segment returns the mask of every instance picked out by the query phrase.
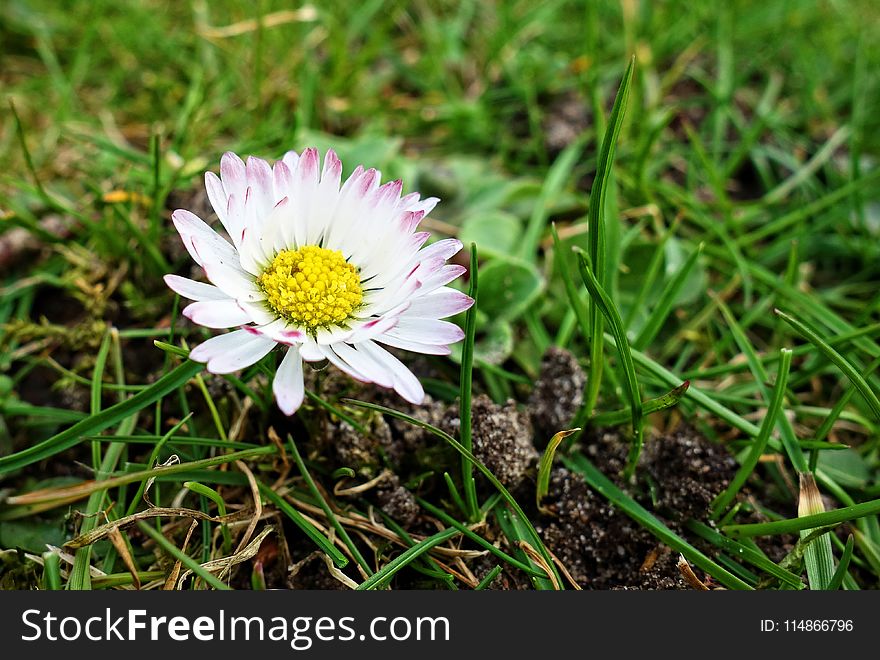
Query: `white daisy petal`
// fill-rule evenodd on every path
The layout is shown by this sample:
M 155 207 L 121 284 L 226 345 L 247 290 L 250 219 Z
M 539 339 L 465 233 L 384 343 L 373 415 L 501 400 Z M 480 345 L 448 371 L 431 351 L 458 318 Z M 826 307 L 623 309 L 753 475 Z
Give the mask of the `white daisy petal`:
M 234 247 L 219 235 L 197 216 L 190 212 L 182 209 L 178 209 L 172 213 L 172 221 L 182 238 L 185 246 L 191 256 L 197 264 L 203 265 L 204 256 L 200 255 L 193 242 L 198 240 L 202 251 L 209 251 L 219 257 L 233 262 L 237 257 Z
M 173 274 L 168 274 L 163 277 L 166 284 L 175 292 L 185 298 L 196 301 L 219 300 L 228 300 L 230 297 L 217 287 L 206 283 L 200 282 Z
M 291 197 L 294 209 L 295 224 L 294 229 L 294 235 L 297 245 L 315 244 L 310 237 L 324 227 L 310 227 L 310 216 L 318 183 L 318 171 L 319 157 L 316 149 L 310 148 L 303 151 L 301 155 L 296 169 L 293 173 L 293 187 Z
M 223 366 L 223 360 L 225 356 L 236 355 L 243 350 L 246 352 L 251 351 L 255 348 L 265 348 L 268 344 L 265 355 L 275 345 L 272 341 L 260 336 L 256 336 L 247 330 L 241 329 L 215 336 L 196 346 L 190 353 L 189 358 L 198 362 L 208 363 L 209 370 L 213 373 L 228 373 L 217 371 L 213 368 L 216 360 L 218 366 Z M 259 356 L 247 364 L 243 364 L 241 368 L 248 366 L 257 361 Z M 236 370 L 230 368 L 230 372 Z
M 234 334 L 241 332 L 245 333 L 246 337 L 223 351 L 216 351 L 207 361 L 207 368 L 209 372 L 216 374 L 226 374 L 241 370 L 257 362 L 270 352 L 277 344 L 272 340 L 251 332 L 249 327 L 228 334 Z
M 307 338 L 299 348 L 300 355 L 304 361 L 311 362 L 319 362 L 324 360 L 325 358 L 318 344 L 311 339 Z
M 410 318 L 403 315 L 398 321 L 396 327 L 386 333 L 387 335 L 421 343 L 438 345 L 455 343 L 464 339 L 464 333 L 459 326 L 447 321 L 422 318 Z
M 392 375 L 394 389 L 407 401 L 415 405 L 421 404 L 424 399 L 424 391 L 421 384 L 408 368 L 390 353 L 370 340 L 357 345 L 368 352 L 377 362 L 385 367 Z
M 449 238 L 438 241 L 428 246 L 421 251 L 418 256 L 418 261 L 423 261 L 430 258 L 440 257 L 444 260 L 447 260 L 459 252 L 463 246 L 462 242 L 454 238 Z
M 274 319 L 269 323 L 254 327 L 253 331 L 273 340 L 278 343 L 290 346 L 298 345 L 307 339 L 307 335 L 303 330 L 290 325 L 283 319 Z
M 264 301 L 258 302 L 250 302 L 238 300 L 238 304 L 247 311 L 252 322 L 259 325 L 265 325 L 274 321 L 277 317 L 268 307 Z
M 289 151 L 284 154 L 282 161 L 288 168 L 291 172 L 296 169 L 299 159 L 299 154 L 294 151 Z
M 346 373 L 354 379 L 364 383 L 370 383 L 371 381 L 368 377 L 364 375 L 357 369 L 339 356 L 334 349 L 334 346 L 324 345 L 319 345 L 319 349 L 324 357 L 340 370 Z
M 220 170 L 222 183 L 227 197 L 234 195 L 243 197 L 247 186 L 247 176 L 245 163 L 235 154 L 231 152 L 227 152 L 222 155 Z
M 264 160 L 250 156 L 246 161 L 246 179 L 251 192 L 249 200 L 255 206 L 255 220 L 260 224 L 266 218 L 266 214 L 275 204 L 274 193 L 273 171 L 269 164 Z
M 386 333 L 375 338 L 374 341 L 393 347 L 417 353 L 436 355 L 450 355 L 451 349 L 445 345 L 433 345 L 415 342 L 392 336 Z
M 415 317 L 441 319 L 457 314 L 470 308 L 474 303 L 473 299 L 463 293 L 449 287 L 442 287 L 432 292 L 414 299 L 408 309 L 407 316 Z
M 205 184 L 209 200 L 218 218 L 223 226 L 227 227 L 227 212 L 228 198 L 220 178 L 212 172 L 206 172 L 205 177 Z
M 191 303 L 181 311 L 183 315 L 199 325 L 210 328 L 227 328 L 239 326 L 251 322 L 250 314 L 235 301 L 231 300 L 211 300 Z
M 337 355 L 351 365 L 359 372 L 365 376 L 369 381 L 386 388 L 391 388 L 394 384 L 391 376 L 384 366 L 380 364 L 367 352 L 362 350 L 358 350 L 358 346 L 353 347 L 346 343 L 341 342 L 331 346 Z
M 458 265 L 446 265 L 421 281 L 421 285 L 416 295 L 421 296 L 432 292 L 456 279 L 468 271 L 465 267 Z
M 273 392 L 278 406 L 284 414 L 289 416 L 294 414 L 300 407 L 304 399 L 304 387 L 302 361 L 297 346 L 291 346 L 287 351 L 276 373 L 273 383 Z
M 385 316 L 372 319 L 369 320 L 355 329 L 348 340 L 352 343 L 356 343 L 379 336 L 391 329 L 397 324 L 397 316 L 387 315 Z
M 219 261 L 213 261 L 202 264 L 208 279 L 231 297 L 247 302 L 254 302 L 265 299 L 265 295 L 255 285 L 252 277 L 238 267 Z

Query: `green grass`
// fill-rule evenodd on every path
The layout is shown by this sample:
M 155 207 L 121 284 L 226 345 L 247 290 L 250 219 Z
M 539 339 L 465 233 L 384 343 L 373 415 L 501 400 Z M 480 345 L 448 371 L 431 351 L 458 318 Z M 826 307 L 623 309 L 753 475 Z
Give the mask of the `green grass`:
M 807 567 L 820 543 L 780 561 L 767 544 L 798 541 L 800 531 L 835 527 L 822 541 L 826 588 L 878 588 L 880 576 L 880 171 L 880 82 L 880 9 L 871 1 L 812 3 L 782 0 L 688 3 L 553 1 L 321 2 L 293 12 L 285 2 L 88 2 L 63 8 L 47 0 L 12 0 L 0 6 L 0 384 L 0 549 L 20 547 L 42 562 L 40 589 L 162 587 L 174 561 L 190 573 L 182 588 L 264 585 L 270 546 L 295 563 L 318 551 L 329 558 L 326 571 L 361 588 L 491 588 L 496 578 L 548 589 L 570 587 L 541 535 L 554 513 L 535 506 L 537 469 L 527 487 L 507 488 L 475 456 L 473 395 L 525 405 L 549 345 L 569 349 L 590 375 L 579 411 L 564 429 L 584 429 L 547 453 L 536 495 L 546 504 L 552 466 L 567 466 L 636 525 L 686 557 L 706 580 L 730 588 L 787 589 L 807 586 Z M 360 162 L 442 201 L 425 226 L 436 236 L 457 235 L 479 249 L 479 304 L 456 319 L 469 337 L 452 357 L 429 358 L 425 389 L 445 404 L 462 397 L 458 438 L 442 432 L 396 476 L 421 507 L 417 526 L 381 513 L 377 495 L 392 459 L 364 472 L 336 462 L 323 425 L 342 421 L 360 437 L 375 432 L 378 414 L 405 424 L 403 411 L 352 405 L 359 392 L 333 390 L 322 371 L 292 423 L 280 417 L 270 396 L 276 356 L 232 376 L 212 376 L 185 356 L 210 334 L 185 322 L 160 276 L 190 268 L 169 220 L 172 208 L 203 205 L 202 176 L 226 150 L 272 158 L 310 145 L 338 150 L 348 173 Z M 731 451 L 740 469 L 700 520 L 653 508 L 651 480 L 639 469 L 639 456 L 674 424 L 685 424 Z M 603 474 L 586 448 L 597 428 L 618 427 L 632 448 L 626 474 Z M 119 519 L 127 523 L 122 547 L 103 540 L 76 550 L 72 565 L 46 549 Z M 797 517 L 798 472 L 812 472 L 830 507 L 815 516 Z M 222 575 L 210 569 L 271 523 L 263 548 Z M 199 512 L 191 535 L 178 518 L 130 519 L 148 505 Z M 469 575 L 480 551 L 483 573 Z

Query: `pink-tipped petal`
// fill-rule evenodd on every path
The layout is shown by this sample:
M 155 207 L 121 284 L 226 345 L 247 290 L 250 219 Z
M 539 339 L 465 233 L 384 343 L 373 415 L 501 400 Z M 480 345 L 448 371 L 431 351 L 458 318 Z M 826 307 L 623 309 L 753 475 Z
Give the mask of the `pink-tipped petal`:
M 398 321 L 398 325 L 387 333 L 392 336 L 425 344 L 442 345 L 455 343 L 464 339 L 464 332 L 456 325 L 447 321 L 422 318 L 411 318 L 403 315 Z
M 450 355 L 451 349 L 445 345 L 432 345 L 406 340 L 392 336 L 386 333 L 375 338 L 374 341 L 393 347 L 417 353 L 435 355 Z
M 273 383 L 273 392 L 279 409 L 286 415 L 293 415 L 301 406 L 304 399 L 304 387 L 302 361 L 297 347 L 291 346 L 287 351 L 276 373 Z
M 462 242 L 454 238 L 448 238 L 433 243 L 421 251 L 418 256 L 418 261 L 423 261 L 427 259 L 439 257 L 445 261 L 459 252 L 463 246 Z
M 267 337 L 278 343 L 290 346 L 297 345 L 305 341 L 307 337 L 306 333 L 302 330 L 289 325 L 285 319 L 278 318 L 273 320 L 269 323 L 248 329 L 254 333 Z
M 205 184 L 208 197 L 211 204 L 222 225 L 227 227 L 227 196 L 221 181 L 219 177 L 212 172 L 206 172 L 205 177 Z
M 334 185 L 338 189 L 341 178 L 342 168 L 342 164 L 334 150 L 329 149 L 325 155 L 321 178 L 322 183 L 328 183 Z
M 235 331 L 244 333 L 246 338 L 228 349 L 212 356 L 207 362 L 208 371 L 215 374 L 226 374 L 235 372 L 250 366 L 257 362 L 270 352 L 276 345 L 274 341 L 260 336 L 251 334 L 245 330 Z
M 222 183 L 227 196 L 234 195 L 239 195 L 243 196 L 247 185 L 246 165 L 241 158 L 232 152 L 225 152 L 221 158 L 220 174 Z
M 226 352 L 232 350 L 243 342 L 250 341 L 251 337 L 249 333 L 242 329 L 215 336 L 200 344 L 191 350 L 189 358 L 195 361 L 204 363 L 208 362 L 213 358 Z
M 417 295 L 421 296 L 426 295 L 451 282 L 468 271 L 465 267 L 458 265 L 446 265 L 436 272 L 421 280 L 421 286 L 418 291 Z
M 196 215 L 183 209 L 177 209 L 172 214 L 172 221 L 180 235 L 183 242 L 190 255 L 197 264 L 203 265 L 205 259 L 212 258 L 216 260 L 225 260 L 232 261 L 236 259 L 236 253 L 235 248 L 213 230 Z M 198 250 L 194 244 L 197 240 L 200 244 Z
M 381 335 L 397 325 L 397 316 L 386 315 L 386 316 L 371 319 L 362 325 L 356 328 L 348 340 L 355 344 Z
M 318 180 L 319 164 L 319 155 L 317 149 L 313 148 L 308 148 L 303 151 L 300 157 L 298 166 L 295 172 L 295 178 L 304 183 L 311 185 L 317 184 Z
M 449 287 L 442 287 L 434 291 L 412 300 L 406 316 L 414 317 L 440 319 L 452 316 L 468 309 L 474 304 L 474 300 L 465 294 Z
M 273 167 L 273 182 L 277 197 L 285 197 L 291 194 L 293 182 L 293 176 L 290 168 L 285 161 L 277 161 Z
M 234 300 L 211 300 L 192 303 L 183 309 L 182 314 L 197 324 L 210 328 L 227 328 L 239 326 L 251 322 L 250 315 Z

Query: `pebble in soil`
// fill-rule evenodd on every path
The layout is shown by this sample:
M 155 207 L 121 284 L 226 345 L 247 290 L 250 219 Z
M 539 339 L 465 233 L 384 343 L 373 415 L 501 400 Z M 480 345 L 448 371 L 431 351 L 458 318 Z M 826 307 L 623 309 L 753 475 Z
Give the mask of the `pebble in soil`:
M 527 408 L 536 432 L 539 445 L 543 446 L 558 431 L 570 428 L 570 423 L 583 403 L 583 393 L 588 377 L 572 353 L 564 349 L 551 347 L 545 354 L 542 360 L 540 373 L 528 402 Z
M 529 414 L 519 409 L 514 401 L 509 401 L 502 406 L 495 403 L 487 396 L 482 394 L 474 397 L 471 406 L 473 454 L 507 487 L 512 488 L 519 486 L 528 475 L 534 472 L 539 456 L 532 440 L 533 432 Z M 442 428 L 456 438 L 460 430 L 459 408 L 451 405 L 441 423 Z

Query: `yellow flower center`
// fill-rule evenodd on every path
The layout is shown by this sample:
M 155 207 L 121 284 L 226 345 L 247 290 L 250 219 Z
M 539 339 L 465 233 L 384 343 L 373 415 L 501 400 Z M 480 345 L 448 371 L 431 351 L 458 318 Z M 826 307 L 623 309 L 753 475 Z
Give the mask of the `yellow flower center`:
M 352 312 L 362 303 L 363 293 L 359 275 L 356 268 L 345 260 L 341 252 L 315 246 L 305 246 L 295 250 L 282 250 L 257 279 L 257 283 L 266 295 L 269 306 L 281 317 L 299 326 L 303 326 L 313 335 L 318 328 L 340 324 L 352 316 Z

